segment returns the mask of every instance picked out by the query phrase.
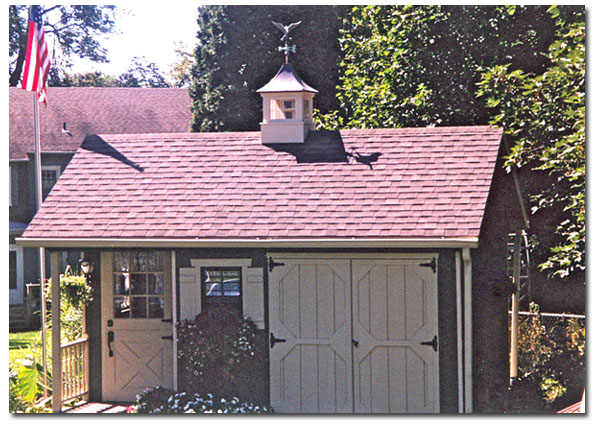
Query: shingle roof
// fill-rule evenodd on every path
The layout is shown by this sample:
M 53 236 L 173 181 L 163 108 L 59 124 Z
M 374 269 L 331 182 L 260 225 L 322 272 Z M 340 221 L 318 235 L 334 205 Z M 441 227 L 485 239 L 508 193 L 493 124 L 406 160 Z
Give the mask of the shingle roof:
M 172 88 L 106 88 L 84 87 L 49 87 L 48 92 L 48 105 L 39 107 L 42 152 L 57 152 L 74 153 L 87 135 L 96 134 L 187 132 L 192 115 L 190 110 L 191 102 L 186 89 Z M 34 152 L 33 107 L 32 93 L 12 86 L 9 90 L 9 120 L 10 160 L 27 159 L 27 153 Z M 64 122 L 73 137 L 61 132 Z
M 304 145 L 262 145 L 259 132 L 122 135 L 88 137 L 76 154 L 24 234 L 24 238 L 178 238 L 189 239 L 260 238 L 433 237 L 478 237 L 501 140 L 502 129 L 481 126 L 408 129 L 355 130 L 310 132 Z

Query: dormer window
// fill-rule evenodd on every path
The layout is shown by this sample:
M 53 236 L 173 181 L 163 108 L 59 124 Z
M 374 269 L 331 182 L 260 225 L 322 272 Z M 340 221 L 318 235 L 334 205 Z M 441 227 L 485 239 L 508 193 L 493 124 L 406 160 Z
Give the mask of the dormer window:
M 272 99 L 270 103 L 270 112 L 271 110 L 270 118 L 271 120 L 284 119 L 288 120 L 295 119 L 295 99 Z

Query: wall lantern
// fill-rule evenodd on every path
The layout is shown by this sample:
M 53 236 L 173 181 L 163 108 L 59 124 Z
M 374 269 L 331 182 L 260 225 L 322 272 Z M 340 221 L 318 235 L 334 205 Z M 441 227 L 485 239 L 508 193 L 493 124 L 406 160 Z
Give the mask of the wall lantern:
M 88 279 L 89 277 L 92 272 L 94 268 L 94 266 L 92 262 L 86 259 L 82 259 L 81 261 L 80 259 L 80 266 L 81 270 Z

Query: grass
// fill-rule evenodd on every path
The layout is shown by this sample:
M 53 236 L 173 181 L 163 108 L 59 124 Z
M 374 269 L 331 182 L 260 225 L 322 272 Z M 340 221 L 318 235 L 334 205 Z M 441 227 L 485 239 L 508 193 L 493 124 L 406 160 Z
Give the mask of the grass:
M 19 365 L 18 360 L 22 358 L 26 355 L 32 353 L 31 347 L 41 347 L 41 336 L 39 330 L 33 330 L 35 331 L 15 332 L 9 333 L 9 363 L 17 366 Z

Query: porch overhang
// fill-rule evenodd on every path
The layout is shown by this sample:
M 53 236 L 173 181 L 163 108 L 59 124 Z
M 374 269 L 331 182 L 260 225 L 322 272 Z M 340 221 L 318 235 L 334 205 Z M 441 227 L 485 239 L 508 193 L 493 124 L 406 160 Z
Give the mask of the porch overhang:
M 182 239 L 118 238 L 111 239 L 71 238 L 16 238 L 17 244 L 26 247 L 42 247 L 50 249 L 61 248 L 65 249 L 80 248 L 227 248 L 416 248 L 477 248 L 479 241 L 478 237 L 451 237 L 447 238 L 309 238 L 275 239 L 262 238 L 250 239 Z

